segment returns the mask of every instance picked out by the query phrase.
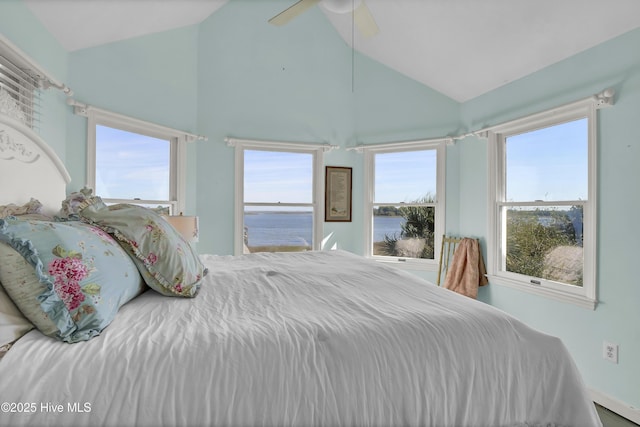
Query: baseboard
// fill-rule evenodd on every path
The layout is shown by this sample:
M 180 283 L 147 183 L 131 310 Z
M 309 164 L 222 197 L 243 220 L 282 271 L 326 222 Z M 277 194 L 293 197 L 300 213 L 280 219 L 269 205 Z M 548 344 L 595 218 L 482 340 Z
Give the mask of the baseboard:
M 604 407 L 637 424 L 640 424 L 640 409 L 628 405 L 597 390 L 589 388 L 589 392 L 593 401 Z

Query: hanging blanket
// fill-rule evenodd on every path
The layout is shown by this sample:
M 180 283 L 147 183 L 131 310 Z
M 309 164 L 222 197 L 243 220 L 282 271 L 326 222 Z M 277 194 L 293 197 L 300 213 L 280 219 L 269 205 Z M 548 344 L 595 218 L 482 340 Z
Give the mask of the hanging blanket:
M 486 270 L 478 240 L 470 238 L 463 238 L 457 247 L 444 282 L 444 287 L 472 298 L 476 298 L 479 286 L 485 286 L 488 282 L 486 275 Z

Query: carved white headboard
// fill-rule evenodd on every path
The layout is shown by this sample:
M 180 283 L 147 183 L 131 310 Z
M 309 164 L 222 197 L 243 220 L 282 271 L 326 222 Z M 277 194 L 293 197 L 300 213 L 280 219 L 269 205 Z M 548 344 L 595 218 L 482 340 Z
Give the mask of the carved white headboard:
M 12 111 L 11 101 L 4 97 L 0 96 L 0 206 L 12 203 L 20 205 L 26 203 L 32 198 L 36 198 L 43 204 L 45 213 L 52 214 L 59 210 L 66 195 L 66 186 L 70 181 L 70 177 L 65 167 L 56 154 L 42 138 L 21 122 L 19 117 Z

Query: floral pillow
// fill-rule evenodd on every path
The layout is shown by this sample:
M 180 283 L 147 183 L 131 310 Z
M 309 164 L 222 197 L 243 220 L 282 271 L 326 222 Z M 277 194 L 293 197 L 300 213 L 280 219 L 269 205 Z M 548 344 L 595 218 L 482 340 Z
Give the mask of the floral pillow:
M 81 219 L 99 227 L 114 236 L 133 258 L 145 282 L 153 289 L 165 296 L 196 297 L 202 280 L 207 272 L 195 251 L 172 226 L 155 211 L 140 206 L 128 204 L 105 205 L 99 196 L 88 199 L 80 208 L 78 213 Z
M 145 286 L 135 265 L 128 255 L 113 238 L 99 228 L 77 221 L 62 223 L 16 217 L 0 218 L 0 241 L 4 243 L 3 261 L 0 265 L 0 280 L 6 292 L 23 314 L 44 334 L 70 343 L 87 340 L 97 335 L 112 321 L 120 307 L 143 291 Z

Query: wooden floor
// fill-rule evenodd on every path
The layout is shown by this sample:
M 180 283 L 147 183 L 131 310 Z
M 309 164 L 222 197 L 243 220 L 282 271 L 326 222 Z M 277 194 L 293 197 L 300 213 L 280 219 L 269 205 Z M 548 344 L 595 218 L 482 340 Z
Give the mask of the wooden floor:
M 604 427 L 638 427 L 638 425 L 601 406 L 596 404 L 596 408 Z

